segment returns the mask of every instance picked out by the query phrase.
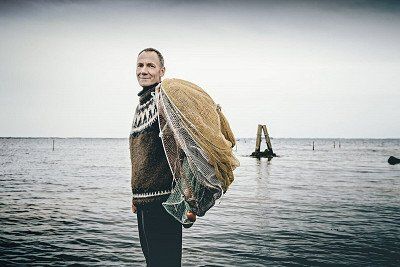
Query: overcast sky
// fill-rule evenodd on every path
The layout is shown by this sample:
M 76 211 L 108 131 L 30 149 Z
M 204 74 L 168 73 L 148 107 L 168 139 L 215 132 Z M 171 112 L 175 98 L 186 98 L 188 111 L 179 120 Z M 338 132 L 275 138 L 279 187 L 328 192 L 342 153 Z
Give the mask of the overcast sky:
M 350 1 L 251 1 L 244 4 L 240 1 L 157 1 L 18 1 L 0 2 L 0 136 L 87 137 L 128 137 L 140 89 L 134 73 L 137 53 L 145 47 L 155 47 L 164 54 L 168 78 L 176 77 L 194 82 L 206 90 L 223 109 L 237 137 L 255 137 L 258 122 L 267 125 L 272 137 L 349 137 L 400 138 L 400 4 L 395 1 Z

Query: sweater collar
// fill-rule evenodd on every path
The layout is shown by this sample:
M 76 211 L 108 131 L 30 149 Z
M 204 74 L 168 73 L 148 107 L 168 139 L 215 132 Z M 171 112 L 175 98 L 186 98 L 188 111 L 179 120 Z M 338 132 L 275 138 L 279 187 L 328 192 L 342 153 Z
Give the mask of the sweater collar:
M 144 86 L 142 90 L 138 93 L 140 104 L 142 104 L 148 101 L 151 97 L 151 93 L 154 92 L 156 87 L 159 83 L 158 82 L 154 84 L 149 86 Z

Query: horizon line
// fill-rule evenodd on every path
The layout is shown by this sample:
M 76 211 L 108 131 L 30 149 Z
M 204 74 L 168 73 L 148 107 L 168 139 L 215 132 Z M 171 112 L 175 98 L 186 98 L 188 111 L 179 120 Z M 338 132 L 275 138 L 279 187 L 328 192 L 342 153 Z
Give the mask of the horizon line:
M 129 137 L 130 136 L 124 137 L 85 137 L 73 136 L 68 137 L 48 136 L 0 136 L 0 139 L 128 139 Z M 272 139 L 400 139 L 400 137 L 269 137 Z M 236 140 L 245 139 L 256 139 L 256 137 L 238 137 L 234 139 Z

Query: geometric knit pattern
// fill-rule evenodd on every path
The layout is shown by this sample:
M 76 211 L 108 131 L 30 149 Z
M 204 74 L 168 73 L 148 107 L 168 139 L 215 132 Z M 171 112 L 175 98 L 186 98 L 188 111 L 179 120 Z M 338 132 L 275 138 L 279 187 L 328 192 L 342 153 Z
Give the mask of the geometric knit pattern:
M 171 193 L 171 190 L 163 190 L 165 191 L 160 191 L 145 193 L 133 194 L 133 198 L 146 198 L 158 196 L 166 195 Z
M 130 134 L 134 136 L 138 135 L 138 134 L 148 128 L 156 122 L 158 117 L 158 112 L 155 100 L 153 95 L 152 93 L 152 97 L 148 101 L 141 105 L 139 104 L 136 109 L 133 120 L 132 125 L 131 133 Z

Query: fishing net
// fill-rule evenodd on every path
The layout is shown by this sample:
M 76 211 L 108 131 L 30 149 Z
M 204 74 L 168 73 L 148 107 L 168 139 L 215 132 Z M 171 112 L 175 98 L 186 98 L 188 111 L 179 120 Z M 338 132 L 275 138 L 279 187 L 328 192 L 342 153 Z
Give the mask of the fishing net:
M 174 176 L 174 183 L 172 192 L 167 201 L 163 203 L 164 208 L 174 217 L 184 225 L 192 224 L 185 215 L 189 211 L 193 211 L 199 216 L 203 216 L 215 203 L 227 189 L 233 180 L 233 171 L 239 164 L 232 152 L 232 147 L 235 139 L 227 121 L 220 109 L 202 89 L 191 83 L 177 79 L 169 79 L 162 82 L 160 90 L 156 97 L 159 114 L 160 134 L 169 165 Z

